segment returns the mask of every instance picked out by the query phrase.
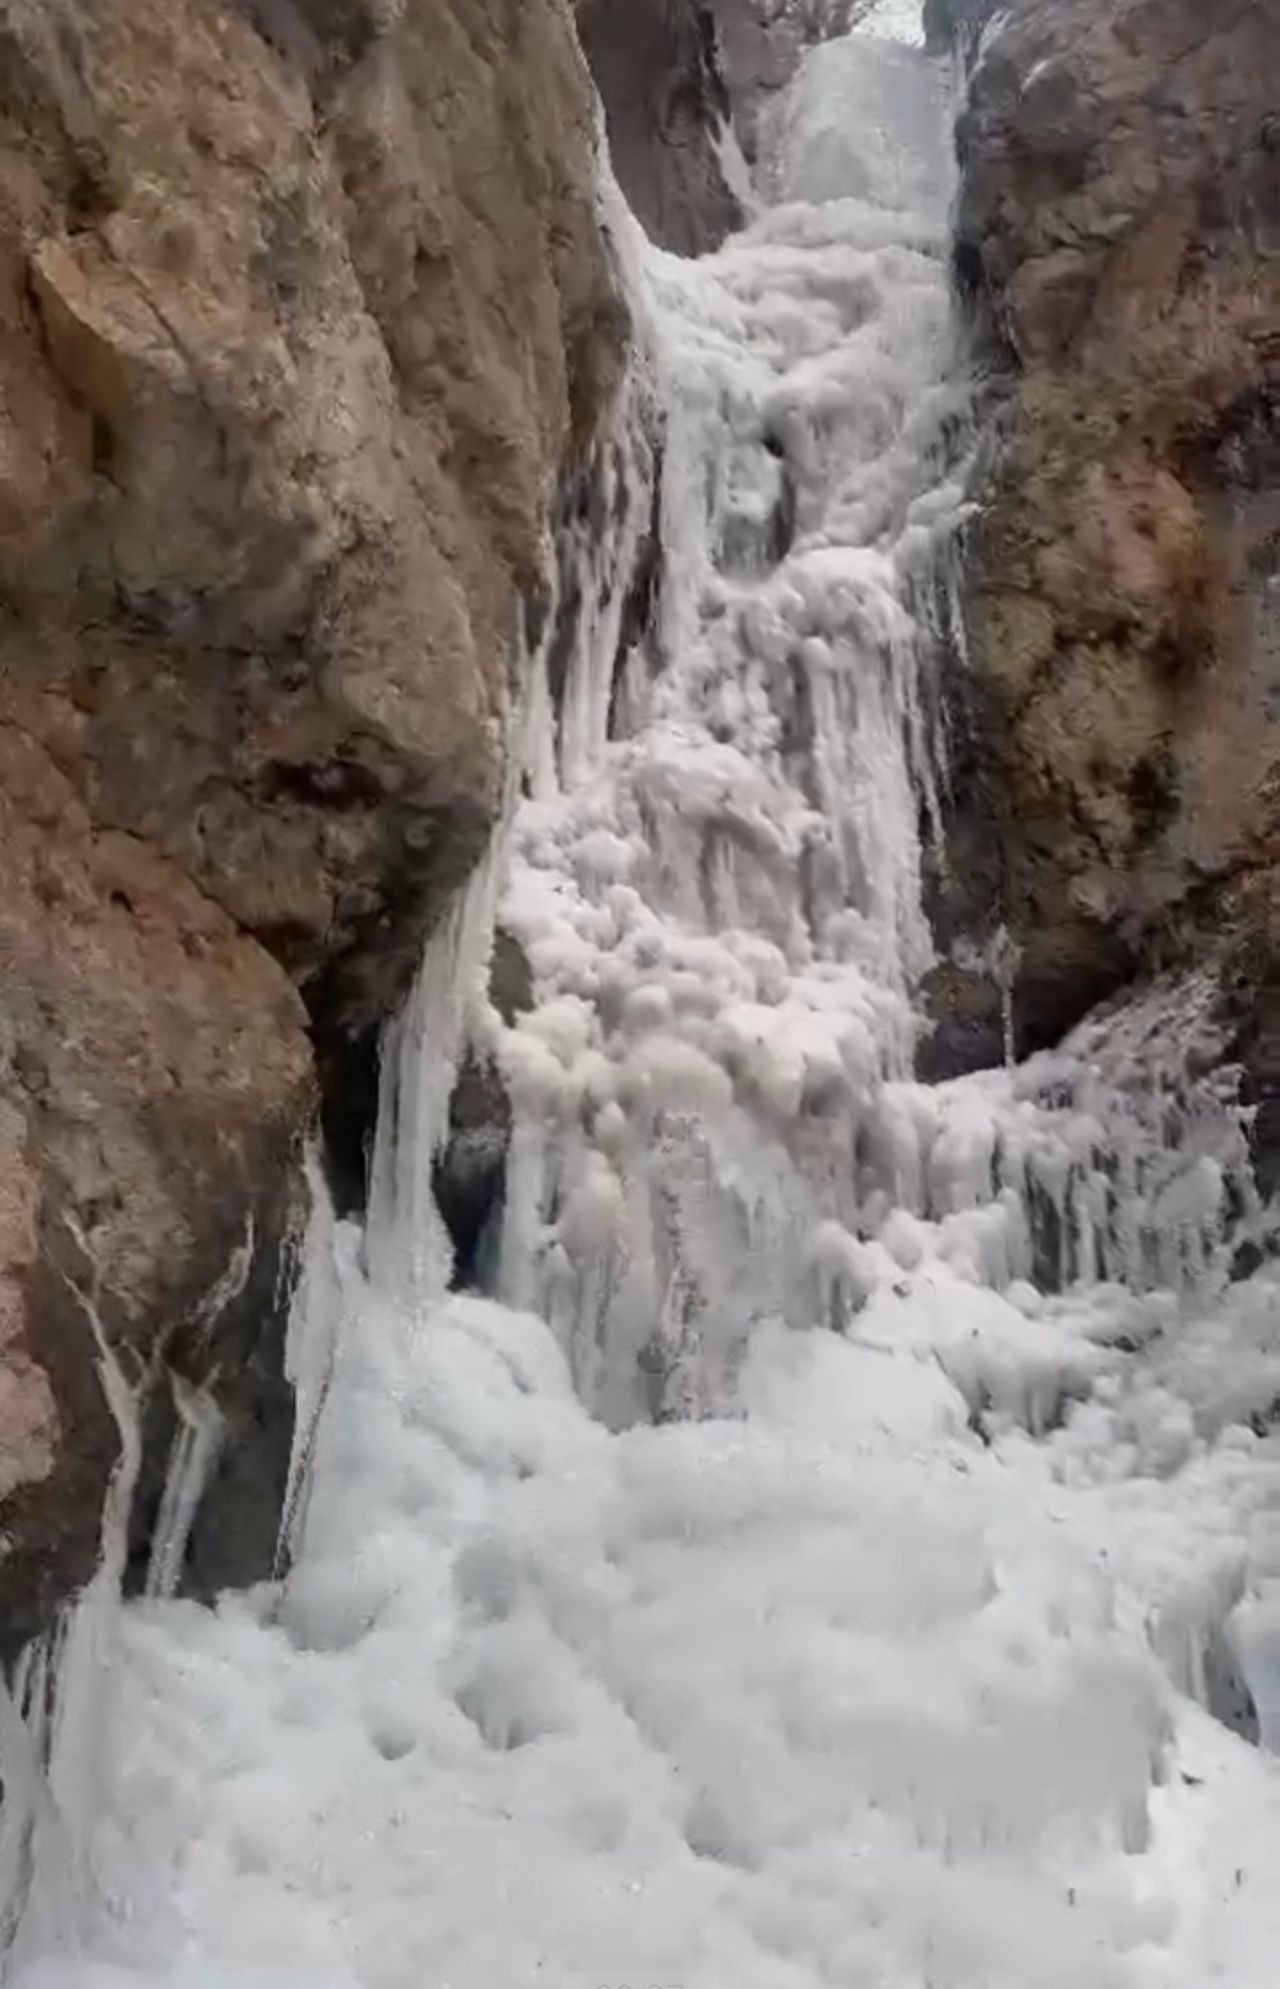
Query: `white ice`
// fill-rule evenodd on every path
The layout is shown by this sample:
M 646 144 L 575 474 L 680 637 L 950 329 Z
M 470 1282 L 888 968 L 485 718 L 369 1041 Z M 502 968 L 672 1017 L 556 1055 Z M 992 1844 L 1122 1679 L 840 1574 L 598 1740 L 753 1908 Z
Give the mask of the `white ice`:
M 1167 987 L 1083 1029 L 1057 1054 L 930 1089 L 912 1080 L 917 981 L 932 959 L 920 875 L 948 774 L 932 675 L 972 432 L 946 277 L 948 76 L 888 31 L 916 18 L 886 6 L 855 36 L 811 53 L 762 140 L 760 213 L 720 253 L 693 265 L 654 251 L 607 192 L 643 348 L 596 466 L 602 502 L 565 526 L 557 552 L 568 656 L 531 658 L 510 812 L 489 859 L 436 936 L 390 1051 L 368 1234 L 316 1214 L 288 1354 L 301 1405 L 286 1520 L 289 1578 L 208 1610 L 164 1598 L 199 1471 L 195 1438 L 179 1456 L 155 1595 L 120 1611 L 97 1583 L 46 1734 L 42 1672 L 0 1707 L 0 1766 L 26 1797 L 0 1830 L 0 1879 L 27 1907 L 9 1972 L 20 1989 L 646 1989 L 1273 1989 L 1280 1946 L 1280 1566 L 1280 1281 L 1232 1279 L 1238 1249 L 1263 1235 L 1238 1116 L 1215 1066 L 1212 988 Z M 468 1041 L 500 1062 L 514 1107 L 505 1210 L 488 1296 L 448 1296 L 449 1247 L 429 1194 L 457 1062 Z M 506 1024 L 487 1001 L 494 906 L 531 961 L 535 1006 Z M 649 631 L 626 614 L 655 510 L 663 547 Z
M 1177 1507 L 1134 1480 L 1135 1509 L 1064 1489 L 1035 1445 L 986 1448 L 966 1431 L 964 1403 L 933 1365 L 826 1334 L 762 1329 L 744 1366 L 740 1418 L 609 1433 L 584 1413 L 545 1323 L 478 1299 L 454 1298 L 413 1323 L 362 1285 L 351 1234 L 336 1238 L 346 1316 L 300 1565 L 284 1591 L 228 1598 L 214 1615 L 188 1604 L 138 1604 L 126 1614 L 102 1709 L 121 1741 L 95 1856 L 102 1906 L 92 1961 L 55 1950 L 21 1972 L 24 1989 L 422 1989 L 494 1989 L 511 1982 L 678 1982 L 722 1989 L 851 1983 L 1005 1989 L 1270 1983 L 1280 1920 L 1272 1879 L 1280 1794 L 1267 1762 L 1175 1696 L 1144 1632 L 1143 1595 L 1114 1569 L 1148 1525 L 1190 1563 L 1220 1487 L 1179 1539 Z

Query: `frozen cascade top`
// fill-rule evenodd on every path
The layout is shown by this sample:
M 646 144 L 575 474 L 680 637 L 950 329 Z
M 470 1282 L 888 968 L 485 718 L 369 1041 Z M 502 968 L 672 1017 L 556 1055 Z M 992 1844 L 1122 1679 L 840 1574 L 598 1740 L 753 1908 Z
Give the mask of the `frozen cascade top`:
M 808 57 L 770 141 L 770 177 L 785 197 L 717 255 L 692 264 L 656 251 L 618 214 L 651 343 L 649 379 L 637 378 L 599 472 L 607 528 L 572 544 L 558 623 L 531 694 L 528 797 L 516 816 L 505 920 L 532 962 L 536 1005 L 499 1039 L 515 1112 L 499 1289 L 558 1321 L 584 1393 L 612 1423 L 721 1400 L 752 1319 L 812 1314 L 812 1233 L 825 1220 L 856 1228 L 855 1150 L 887 1082 L 907 1077 L 914 1035 L 909 992 L 932 956 L 920 899 L 921 823 L 937 822 L 937 747 L 923 685 L 933 564 L 959 513 L 962 482 L 948 438 L 964 426 L 968 390 L 955 356 L 945 265 L 947 157 L 944 77 L 917 52 L 869 40 L 820 46 Z M 656 608 L 635 636 L 616 616 L 655 503 L 662 556 Z M 879 113 L 836 143 L 836 111 L 854 80 Z
M 811 51 L 782 99 L 774 130 L 765 135 L 766 180 L 773 201 L 819 203 L 855 196 L 884 211 L 945 221 L 952 188 L 951 145 L 948 120 L 938 111 L 949 95 L 935 65 L 925 65 L 918 50 L 903 43 L 850 36 Z
M 896 41 L 915 48 L 922 47 L 924 40 L 924 9 L 919 0 L 877 0 L 868 13 L 853 29 L 853 36 L 866 35 Z

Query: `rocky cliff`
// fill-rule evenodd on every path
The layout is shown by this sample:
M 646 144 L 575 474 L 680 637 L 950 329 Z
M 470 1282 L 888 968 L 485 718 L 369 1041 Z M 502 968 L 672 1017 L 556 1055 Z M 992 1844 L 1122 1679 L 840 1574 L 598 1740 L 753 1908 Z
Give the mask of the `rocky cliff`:
M 520 609 L 547 585 L 547 523 L 558 474 L 585 447 L 616 368 L 624 319 L 594 211 L 594 107 L 566 0 L 0 0 L 0 1218 L 1 1636 L 12 1650 L 94 1563 L 104 1484 L 120 1449 L 107 1378 L 146 1401 L 140 1556 L 173 1422 L 168 1375 L 209 1388 L 227 1425 L 219 1471 L 193 1551 L 197 1584 L 262 1569 L 272 1546 L 290 1419 L 279 1354 L 289 1246 L 303 1212 L 301 1157 L 318 1093 L 328 1092 L 349 1188 L 358 1173 L 369 1044 L 405 987 L 431 919 L 484 840 L 499 788 L 512 646 Z
M 715 247 L 741 222 L 741 208 L 724 174 L 719 137 L 730 107 L 721 74 L 716 15 L 703 0 L 576 0 L 580 34 L 605 113 L 612 166 L 630 206 L 653 240 L 682 255 L 696 255 Z
M 628 203 L 655 243 L 690 257 L 714 249 L 744 221 L 748 165 L 756 162 L 761 117 L 813 44 L 845 33 L 870 11 L 876 0 L 625 0 L 576 0 L 579 29 L 605 114 L 612 164 Z M 987 0 L 931 0 L 933 41 L 941 48 L 962 36 L 961 11 Z M 732 160 L 723 141 L 729 130 L 742 156 Z
M 985 931 L 1002 921 L 1017 952 L 1015 1016 L 1023 1049 L 1054 1040 L 1094 1001 L 1150 968 L 1214 951 L 1222 956 L 1258 1073 L 1273 1055 L 1265 992 L 1274 975 L 1280 691 L 1276 609 L 1280 574 L 1280 150 L 1274 83 L 1280 68 L 1280 13 L 1272 1 L 1026 0 L 990 27 L 959 136 L 963 182 L 957 249 L 959 279 L 979 312 L 989 356 L 1009 381 L 1003 444 L 971 543 L 966 585 L 970 656 L 955 789 L 962 796 L 939 906 L 945 927 Z M 959 1015 L 974 995 L 951 984 Z M 953 29 L 975 11 L 952 3 Z

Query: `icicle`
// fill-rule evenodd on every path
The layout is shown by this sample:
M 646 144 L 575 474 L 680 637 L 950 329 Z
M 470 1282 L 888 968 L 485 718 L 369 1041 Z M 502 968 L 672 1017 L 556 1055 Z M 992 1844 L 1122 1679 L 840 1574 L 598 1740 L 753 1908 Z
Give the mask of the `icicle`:
M 273 1568 L 278 1578 L 283 1576 L 292 1562 L 303 1534 L 320 1422 L 334 1376 L 342 1314 L 342 1296 L 334 1260 L 335 1218 L 331 1196 L 315 1149 L 305 1158 L 310 1205 L 299 1276 L 289 1307 L 284 1368 L 294 1393 L 294 1421 L 289 1466 Z
M 70 1855 L 48 1785 L 54 1658 L 62 1637 L 60 1628 L 22 1653 L 11 1688 L 0 1682 L 0 1782 L 4 1791 L 0 1811 L 0 1969 L 15 1940 L 31 1894 L 34 1871 L 34 1840 L 39 1830 L 43 1855 L 48 1859 L 54 1846 L 60 1862 L 70 1867 Z
M 150 1555 L 145 1591 L 149 1598 L 165 1598 L 175 1594 L 180 1581 L 191 1527 L 222 1440 L 224 1421 L 216 1401 L 207 1389 L 194 1387 L 175 1372 L 169 1376 L 179 1426 L 175 1433 Z
M 230 1253 L 226 1267 L 202 1300 L 197 1317 L 197 1329 L 205 1339 L 209 1338 L 216 1323 L 226 1308 L 244 1293 L 253 1264 L 256 1226 L 251 1210 L 245 1217 L 244 1233 L 240 1242 Z
M 150 1556 L 145 1593 L 153 1598 L 174 1595 L 179 1584 L 189 1536 L 209 1474 L 215 1462 L 223 1430 L 222 1415 L 209 1388 L 195 1385 L 173 1371 L 169 1376 L 177 1423 Z M 242 1241 L 231 1253 L 226 1267 L 203 1300 L 196 1321 L 197 1335 L 207 1343 L 220 1316 L 245 1291 L 255 1252 L 255 1224 L 251 1213 L 247 1216 Z
M 640 545 L 650 521 L 652 468 L 638 381 L 632 375 L 619 398 L 612 427 L 597 444 L 591 464 L 582 474 L 591 487 L 584 514 L 562 529 L 558 550 L 562 592 L 572 602 L 578 625 L 564 680 L 559 726 L 559 778 L 566 792 L 581 786 L 600 764 L 605 750 L 628 596 L 626 580 L 637 563 Z
M 371 1181 L 367 1241 L 368 1267 L 373 1284 L 414 1312 L 447 1292 L 452 1268 L 452 1249 L 432 1192 L 433 1167 L 447 1137 L 449 1104 L 472 1010 L 492 944 L 498 869 L 497 837 L 433 933 L 405 1010 L 388 1034 L 383 1053 L 381 1100 Z
M 128 1549 L 129 1519 L 141 1458 L 138 1391 L 128 1382 L 101 1320 L 96 1293 L 69 1286 L 83 1311 L 96 1347 L 99 1378 L 121 1447 L 104 1496 L 98 1567 L 88 1586 L 64 1614 L 51 1650 L 33 1661 L 26 1698 L 36 1714 L 25 1746 L 15 1729 L 12 1699 L 0 1706 L 0 1762 L 8 1812 L 11 1792 L 9 1760 L 17 1762 L 11 1783 L 16 1815 L 5 1820 L 9 1880 L 25 1886 L 25 1894 L 6 1901 L 6 1917 L 19 1928 L 15 1953 L 45 1953 L 74 1947 L 90 1922 L 97 1901 L 92 1852 L 94 1834 L 103 1811 L 103 1785 L 110 1720 L 108 1703 Z M 76 1238 L 88 1262 L 92 1251 L 77 1229 Z M 25 1837 L 28 1851 L 15 1857 L 15 1841 Z

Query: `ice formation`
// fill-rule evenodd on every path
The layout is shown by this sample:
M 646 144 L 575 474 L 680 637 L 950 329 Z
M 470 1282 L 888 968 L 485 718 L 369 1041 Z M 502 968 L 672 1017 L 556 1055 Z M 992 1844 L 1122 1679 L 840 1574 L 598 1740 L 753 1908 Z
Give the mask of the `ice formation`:
M 628 270 L 643 350 L 557 549 L 557 603 L 528 676 L 508 811 L 488 859 L 437 934 L 389 1051 L 368 1231 L 331 1221 L 321 1187 L 287 1351 L 300 1406 L 278 1582 L 206 1610 L 170 1597 L 212 1427 L 188 1400 L 147 1598 L 115 1606 L 121 1522 L 113 1505 L 102 1572 L 58 1661 L 36 1654 L 0 1714 L 6 1805 L 0 1879 L 21 1917 L 10 1965 L 20 1989 L 510 1989 L 513 1983 L 711 1989 L 1271 1989 L 1280 1942 L 1280 1782 L 1280 1464 L 1276 1281 L 1236 1275 L 1263 1230 L 1230 1085 L 1212 1041 L 1212 988 L 1157 988 L 1048 1057 L 930 1088 L 913 1081 L 914 989 L 932 954 L 920 874 L 948 780 L 934 674 L 973 421 L 946 283 L 950 75 L 914 47 L 914 9 L 889 4 L 857 33 L 814 50 L 763 135 L 758 213 L 720 253 L 693 264 L 654 251 L 609 190 L 609 220 Z M 512 1104 L 506 1192 L 478 1258 L 484 1294 L 449 1294 L 450 1250 L 430 1189 L 466 1047 L 497 1060 Z M 495 917 L 528 955 L 533 1003 L 504 1020 L 487 989 Z

